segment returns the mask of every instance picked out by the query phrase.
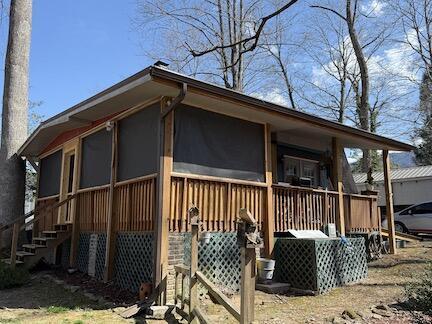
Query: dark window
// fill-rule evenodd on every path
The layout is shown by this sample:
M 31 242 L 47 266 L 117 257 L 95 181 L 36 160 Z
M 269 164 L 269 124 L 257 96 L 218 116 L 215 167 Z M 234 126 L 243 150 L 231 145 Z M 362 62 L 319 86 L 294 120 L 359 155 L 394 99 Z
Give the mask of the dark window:
M 82 139 L 82 156 L 81 165 L 80 184 L 80 188 L 86 188 L 109 184 L 110 181 L 111 169 L 112 139 L 112 132 L 105 129 L 103 129 Z
M 126 118 L 119 121 L 118 146 L 118 162 L 117 181 L 121 181 L 146 175 L 157 172 L 159 159 L 158 156 L 160 113 L 160 106 L 159 104 L 146 108 Z
M 425 203 L 416 206 L 412 208 L 412 213 L 416 215 L 425 214 L 432 214 L 432 203 Z
M 196 108 L 181 106 L 175 112 L 174 161 L 174 171 L 196 174 L 256 181 L 264 181 L 264 130 L 262 125 L 219 114 Z
M 60 186 L 61 167 L 62 159 L 62 150 L 60 150 L 46 157 L 41 159 L 40 164 L 39 187 L 38 196 L 39 198 L 51 196 L 59 194 Z

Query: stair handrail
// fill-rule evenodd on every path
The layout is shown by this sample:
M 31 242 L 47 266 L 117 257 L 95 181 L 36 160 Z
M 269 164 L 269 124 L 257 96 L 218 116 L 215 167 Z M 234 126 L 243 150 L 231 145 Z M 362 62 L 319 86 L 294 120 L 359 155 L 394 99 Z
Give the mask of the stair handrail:
M 41 207 L 33 209 L 33 210 L 25 214 L 20 216 L 6 224 L 0 226 L 0 232 L 1 232 L 10 228 L 16 223 L 20 223 L 24 221 L 29 217 L 35 214 L 39 214 L 40 212 L 48 210 L 49 211 L 53 209 L 57 208 L 63 205 L 73 199 L 76 198 L 77 194 L 76 193 L 71 195 L 65 199 L 58 202 L 52 205 L 45 205 Z M 40 218 L 40 216 L 35 216 L 35 218 L 29 222 L 25 223 L 25 225 L 29 225 Z
M 37 209 L 36 208 L 29 212 L 4 225 L 0 226 L 0 253 L 2 248 L 2 240 L 1 236 L 2 232 L 12 227 L 13 227 L 12 241 L 11 244 L 10 265 L 13 269 L 16 264 L 16 256 L 18 240 L 19 233 L 23 227 L 30 225 L 41 218 L 40 214 L 42 210 L 43 211 L 47 210 L 52 212 L 54 209 L 62 206 L 77 197 L 77 193 L 71 195 L 65 199 L 58 202 L 52 205 L 47 205 Z M 33 219 L 26 223 L 22 224 L 26 218 L 35 215 Z

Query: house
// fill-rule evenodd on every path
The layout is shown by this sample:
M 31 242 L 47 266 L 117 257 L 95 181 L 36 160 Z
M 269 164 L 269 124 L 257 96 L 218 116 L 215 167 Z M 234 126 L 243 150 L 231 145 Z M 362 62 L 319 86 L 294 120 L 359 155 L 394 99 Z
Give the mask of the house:
M 396 169 L 392 170 L 391 181 L 392 185 L 394 210 L 399 211 L 409 206 L 431 200 L 432 184 L 432 166 L 422 166 Z M 384 176 L 383 172 L 375 172 L 371 174 L 374 181 L 374 189 L 378 191 L 378 205 L 381 209 L 384 216 L 386 213 L 386 207 L 384 181 Z M 354 174 L 354 179 L 359 191 L 366 190 L 366 185 L 367 175 L 363 173 Z
M 114 280 L 121 286 L 136 290 L 142 282 L 152 282 L 156 285 L 164 281 L 172 266 L 178 260 L 182 236 L 190 230 L 187 211 L 192 204 L 198 206 L 204 231 L 220 233 L 221 240 L 235 232 L 239 208 L 247 208 L 258 221 L 265 240 L 265 253 L 271 256 L 275 237 L 293 229 L 320 229 L 328 223 L 336 223 L 339 233 L 379 230 L 377 196 L 352 194 L 343 176 L 347 169 L 344 148 L 367 148 L 384 151 L 384 162 L 388 164 L 388 150 L 405 151 L 413 149 L 410 145 L 258 99 L 155 66 L 151 66 L 86 100 L 43 122 L 20 149 L 19 154 L 30 161 L 39 161 L 37 202 L 34 229 L 34 244 L 24 246 L 24 251 L 15 252 L 17 260 L 26 263 L 57 250 L 56 260 L 104 280 Z

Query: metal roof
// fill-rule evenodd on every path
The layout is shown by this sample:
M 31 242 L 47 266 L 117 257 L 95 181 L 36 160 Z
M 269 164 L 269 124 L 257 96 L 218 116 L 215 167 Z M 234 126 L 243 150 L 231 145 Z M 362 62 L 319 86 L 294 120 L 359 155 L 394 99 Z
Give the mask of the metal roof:
M 421 178 L 425 178 L 432 177 L 432 164 L 427 166 L 423 166 L 406 168 L 395 169 L 391 170 L 391 180 L 409 180 Z M 365 183 L 367 179 L 367 173 L 356 173 L 358 174 L 353 174 L 354 180 L 357 184 L 361 183 Z M 372 176 L 375 182 L 384 182 L 384 177 L 383 172 L 373 172 Z

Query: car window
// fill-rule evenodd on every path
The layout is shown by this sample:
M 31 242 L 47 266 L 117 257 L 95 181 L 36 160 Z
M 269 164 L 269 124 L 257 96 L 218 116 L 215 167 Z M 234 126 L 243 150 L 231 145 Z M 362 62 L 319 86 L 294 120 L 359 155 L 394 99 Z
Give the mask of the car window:
M 413 209 L 414 208 L 409 208 L 404 211 L 400 212 L 400 215 L 409 215 L 411 210 L 412 213 Z
M 417 215 L 422 214 L 432 214 L 432 202 L 428 203 L 426 203 L 418 205 L 412 208 L 412 213 Z

